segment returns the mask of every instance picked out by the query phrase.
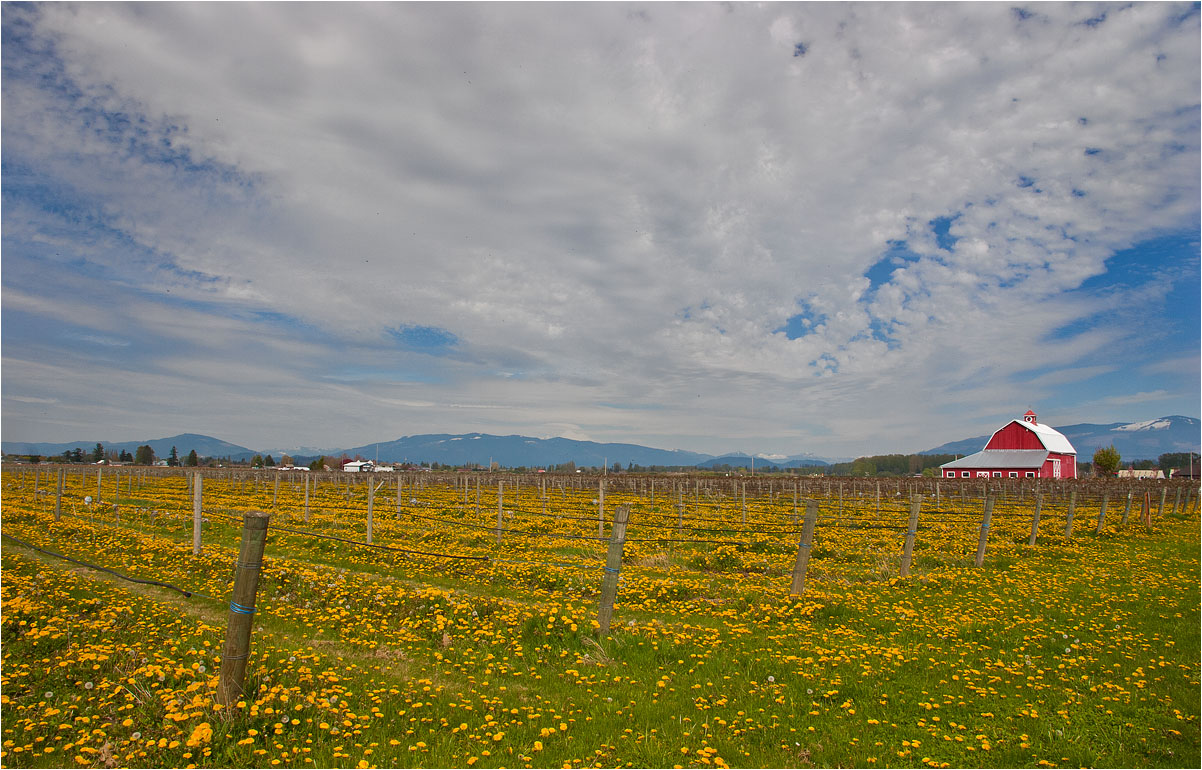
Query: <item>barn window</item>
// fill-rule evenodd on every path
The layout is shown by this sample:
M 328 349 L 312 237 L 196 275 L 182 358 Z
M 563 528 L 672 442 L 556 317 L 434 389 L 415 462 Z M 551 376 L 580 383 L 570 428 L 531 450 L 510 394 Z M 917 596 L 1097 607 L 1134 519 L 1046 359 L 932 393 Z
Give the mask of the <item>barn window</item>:
M 968 471 L 962 471 L 961 476 L 963 478 L 969 478 L 970 476 L 970 472 Z
M 1035 474 L 1036 475 L 1034 471 L 1027 471 L 1025 475 L 1027 479 L 1028 478 L 1035 478 Z
M 1018 478 L 1018 472 L 1009 472 L 1009 478 Z
M 1002 476 L 1002 472 L 993 472 L 993 477 L 996 478 L 1001 478 Z

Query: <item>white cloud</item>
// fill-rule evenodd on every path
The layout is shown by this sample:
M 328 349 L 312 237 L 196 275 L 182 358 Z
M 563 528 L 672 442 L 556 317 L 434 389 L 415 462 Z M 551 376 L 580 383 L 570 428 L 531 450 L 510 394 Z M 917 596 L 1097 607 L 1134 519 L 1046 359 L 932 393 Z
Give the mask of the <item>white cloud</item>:
M 339 400 L 362 399 L 385 413 L 367 428 L 397 433 L 510 429 L 535 435 L 561 430 L 613 441 L 677 435 L 681 446 L 723 452 L 725 439 L 764 439 L 755 449 L 797 453 L 820 435 L 829 453 L 914 448 L 916 426 L 941 420 L 953 434 L 975 420 L 974 404 L 1035 400 L 1104 366 L 1089 358 L 1131 334 L 1112 323 L 1049 346 L 1039 344 L 1050 332 L 1107 309 L 1097 298 L 1064 295 L 1105 270 L 1109 255 L 1149 235 L 1198 225 L 1198 21 L 1187 5 L 1039 5 L 1025 21 L 1004 5 L 654 5 L 370 4 L 348 6 L 247 4 L 48 5 L 5 10 L 6 25 L 28 17 L 59 57 L 19 63 L 51 73 L 57 63 L 83 96 L 75 100 L 17 69 L 5 77 L 5 150 L 99 219 L 83 227 L 76 214 L 15 194 L 5 200 L 5 236 L 58 251 L 41 263 L 60 273 L 81 257 L 96 267 L 94 279 L 145 294 L 122 307 L 127 316 L 196 358 L 148 352 L 144 361 L 173 392 L 195 377 L 207 384 L 189 403 L 212 410 L 239 392 L 252 426 L 280 445 L 370 441 Z M 450 356 L 390 349 L 385 330 L 414 325 L 445 328 L 460 341 Z M 917 257 L 873 288 L 865 273 L 901 240 Z M 274 380 L 318 416 L 293 427 L 264 390 Z M 47 315 L 47 300 L 5 274 L 4 303 Z M 804 303 L 822 322 L 799 340 L 775 333 Z M 129 329 L 100 312 L 88 324 L 97 338 L 126 340 Z M 928 222 L 950 216 L 954 247 L 942 249 Z M 601 404 L 660 404 L 630 420 Z M 5 389 L 33 382 L 19 365 L 5 370 Z M 308 330 L 255 322 L 257 312 L 293 319 Z M 346 377 L 342 371 L 425 372 L 430 376 Z

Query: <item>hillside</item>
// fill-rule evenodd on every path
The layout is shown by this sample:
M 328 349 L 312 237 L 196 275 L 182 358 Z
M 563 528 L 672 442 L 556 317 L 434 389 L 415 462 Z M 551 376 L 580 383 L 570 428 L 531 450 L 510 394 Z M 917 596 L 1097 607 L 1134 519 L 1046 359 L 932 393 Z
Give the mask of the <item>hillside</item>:
M 228 457 L 234 460 L 247 459 L 255 454 L 253 450 L 202 434 L 186 433 L 163 438 L 146 440 L 115 442 L 93 440 L 55 443 L 39 442 L 3 442 L 0 446 L 6 454 L 54 456 L 80 447 L 89 457 L 97 442 L 101 443 L 106 451 L 135 453 L 140 445 L 150 445 L 157 457 L 168 458 L 173 445 L 181 458 L 194 449 L 200 457 Z

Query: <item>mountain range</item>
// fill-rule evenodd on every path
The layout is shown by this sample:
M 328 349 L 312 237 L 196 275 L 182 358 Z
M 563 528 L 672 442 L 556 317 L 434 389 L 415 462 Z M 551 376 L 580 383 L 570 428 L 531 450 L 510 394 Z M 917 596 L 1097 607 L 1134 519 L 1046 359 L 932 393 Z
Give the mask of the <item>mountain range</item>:
M 456 466 L 497 463 L 504 467 L 548 467 L 572 462 L 581 467 L 597 467 L 606 464 L 676 467 L 751 467 L 759 469 L 822 466 L 854 459 L 822 457 L 807 453 L 787 456 L 732 453 L 716 456 L 682 450 L 667 450 L 626 443 L 602 443 L 561 438 L 541 439 L 518 435 L 500 436 L 480 433 L 416 435 L 343 449 L 295 449 L 255 450 L 201 434 L 188 433 L 159 439 L 121 442 L 78 441 L 61 443 L 1 442 L 0 447 L 6 454 L 54 456 L 79 447 L 87 456 L 98 442 L 108 451 L 134 453 L 139 445 L 149 444 L 159 458 L 168 457 L 173 446 L 181 458 L 194 449 L 200 456 L 242 461 L 251 459 L 255 454 L 272 455 L 277 461 L 286 453 L 298 463 L 306 463 L 318 456 L 358 456 L 387 463 L 437 463 Z M 1155 459 L 1161 454 L 1199 449 L 1199 419 L 1181 416 L 1171 416 L 1137 423 L 1079 424 L 1056 428 L 1070 439 L 1082 461 L 1088 461 L 1096 449 L 1113 444 L 1124 460 Z M 949 443 L 919 453 L 924 454 L 970 454 L 982 449 L 990 436 L 982 436 Z

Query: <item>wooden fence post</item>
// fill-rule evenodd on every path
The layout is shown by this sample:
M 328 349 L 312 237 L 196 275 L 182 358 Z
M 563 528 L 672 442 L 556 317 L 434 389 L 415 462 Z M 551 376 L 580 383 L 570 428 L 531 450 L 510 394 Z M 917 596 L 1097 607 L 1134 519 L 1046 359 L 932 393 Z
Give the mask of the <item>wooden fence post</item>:
M 814 500 L 807 500 L 804 522 L 792 576 L 790 595 L 799 595 L 804 592 L 805 584 L 812 547 L 812 543 L 818 510 L 818 503 Z
M 1167 488 L 1162 488 L 1162 492 L 1159 504 L 1156 511 L 1156 516 L 1158 519 L 1164 517 L 1164 509 L 1167 496 Z
M 366 521 L 366 543 L 370 545 L 373 541 L 373 521 L 374 499 L 376 486 L 373 478 L 368 478 L 367 518 Z
M 1034 495 L 1035 499 L 1035 508 L 1032 521 L 1031 533 L 1029 540 L 1029 546 L 1033 546 L 1036 544 L 1039 521 L 1040 521 L 1043 498 L 1042 493 L 1037 491 Z
M 1100 511 L 1098 516 L 1095 534 L 1099 536 L 1102 532 L 1104 527 L 1104 522 L 1108 504 L 1109 494 L 1108 492 L 1103 495 Z
M 989 494 L 986 498 L 983 517 L 980 527 L 979 539 L 974 563 L 977 568 L 983 565 L 995 499 L 995 495 Z
M 310 487 L 311 479 L 309 474 L 305 474 L 304 518 L 304 522 L 307 526 L 309 523 L 310 493 Z
M 902 579 L 908 577 L 912 561 L 912 555 L 915 542 L 922 499 L 922 495 L 914 495 L 911 500 L 910 516 L 906 533 L 904 547 L 899 574 Z
M 57 477 L 56 491 L 54 513 L 54 519 L 57 523 L 61 518 L 61 504 L 64 482 L 64 469 L 59 466 Z
M 610 537 L 602 581 L 600 602 L 598 614 L 599 635 L 603 637 L 609 634 L 623 555 L 627 524 L 630 511 L 629 506 L 620 506 L 616 511 Z
M 1178 487 L 1176 490 L 1175 498 L 1172 512 L 1175 517 L 1178 513 L 1181 505 L 1181 498 L 1182 488 Z
M 194 556 L 200 555 L 201 551 L 202 502 L 203 496 L 201 475 L 199 471 L 193 473 L 193 552 Z
M 102 489 L 102 467 L 97 467 L 97 489 L 95 501 L 98 505 L 101 501 Z
M 1143 505 L 1140 517 L 1142 523 L 1149 529 L 1152 527 L 1151 504 L 1151 498 L 1150 491 L 1145 491 Z
M 1121 526 L 1126 526 L 1128 522 L 1133 500 L 1133 492 L 1129 490 L 1126 500 L 1126 503 L 1123 515 L 1121 521 Z
M 242 694 L 250 643 L 257 590 L 262 564 L 270 514 L 257 511 L 251 511 L 244 514 L 241 544 L 238 560 L 216 696 L 216 703 L 226 706 L 234 704 Z
M 496 528 L 495 532 L 496 536 L 497 544 L 501 546 L 502 540 L 503 514 L 503 482 L 498 481 L 497 494 L 497 511 Z
M 1077 490 L 1073 489 L 1070 494 L 1070 498 L 1064 533 L 1066 539 L 1072 539 L 1073 522 L 1076 504 Z
M 604 516 L 605 494 L 605 479 L 604 477 L 599 480 L 598 515 L 598 537 L 604 537 Z

